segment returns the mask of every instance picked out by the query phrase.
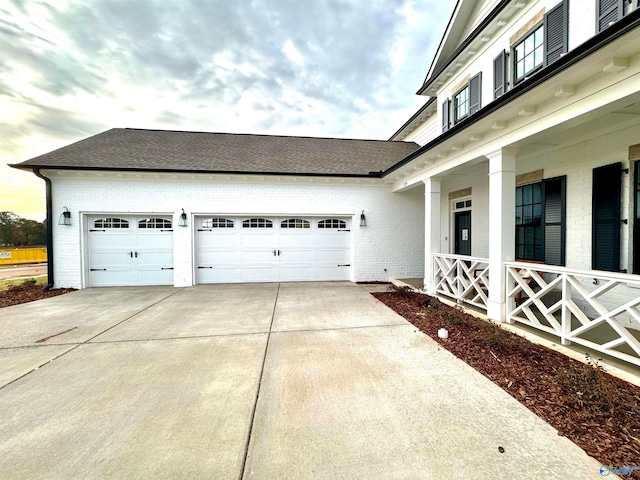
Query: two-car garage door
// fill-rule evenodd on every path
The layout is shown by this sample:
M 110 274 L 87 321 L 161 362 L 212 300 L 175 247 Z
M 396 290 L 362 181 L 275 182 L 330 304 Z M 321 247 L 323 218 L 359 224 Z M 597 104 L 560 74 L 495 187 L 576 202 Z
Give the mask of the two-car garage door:
M 195 216 L 193 227 L 195 231 L 194 264 L 196 283 L 222 283 L 350 280 L 350 217 L 301 217 L 217 216 Z M 174 285 L 174 235 L 171 217 L 154 215 L 141 216 L 114 214 L 87 216 L 89 286 Z
M 350 267 L 350 218 L 308 218 L 203 216 L 196 218 L 196 283 L 217 283 L 349 280 Z

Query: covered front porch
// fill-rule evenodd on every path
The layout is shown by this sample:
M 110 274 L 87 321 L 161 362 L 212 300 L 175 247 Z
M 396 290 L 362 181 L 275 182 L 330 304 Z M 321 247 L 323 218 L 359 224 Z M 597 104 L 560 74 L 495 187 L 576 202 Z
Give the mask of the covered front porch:
M 504 294 L 505 302 L 504 316 L 491 319 L 514 324 L 520 324 L 558 338 L 562 345 L 578 344 L 600 353 L 640 366 L 640 277 L 636 275 L 615 274 L 591 270 L 582 270 L 523 262 L 504 262 L 501 272 L 505 274 L 505 288 L 495 293 Z M 444 297 L 464 306 L 470 306 L 482 313 L 488 314 L 490 290 L 490 276 L 489 259 L 451 254 L 433 254 L 434 274 L 433 286 L 429 293 Z

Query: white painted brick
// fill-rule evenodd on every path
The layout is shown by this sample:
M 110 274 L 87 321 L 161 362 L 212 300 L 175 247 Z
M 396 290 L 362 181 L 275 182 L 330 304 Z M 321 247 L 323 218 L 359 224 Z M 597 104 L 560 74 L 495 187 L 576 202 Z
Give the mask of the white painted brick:
M 312 184 L 305 178 L 260 183 L 236 177 L 229 181 L 208 181 L 198 177 L 189 180 L 99 179 L 59 177 L 52 175 L 54 216 L 66 206 L 72 211 L 72 226 L 54 225 L 54 247 L 55 287 L 81 288 L 87 284 L 83 282 L 83 235 L 79 219 L 82 214 L 99 213 L 153 213 L 174 214 L 174 285 L 187 286 L 193 284 L 193 226 L 190 219 L 188 228 L 177 227 L 178 217 L 183 207 L 190 217 L 193 213 L 267 214 L 329 214 L 352 215 L 352 281 L 386 280 L 390 277 L 422 277 L 424 269 L 424 190 L 419 188 L 403 193 L 392 193 L 388 185 L 365 185 L 346 180 L 344 184 L 323 184 L 317 178 Z M 368 227 L 359 227 L 360 214 L 364 209 Z

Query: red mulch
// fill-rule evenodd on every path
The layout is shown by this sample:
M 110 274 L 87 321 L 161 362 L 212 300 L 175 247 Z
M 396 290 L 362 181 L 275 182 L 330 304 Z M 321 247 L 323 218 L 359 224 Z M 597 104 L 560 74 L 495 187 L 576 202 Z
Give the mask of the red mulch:
M 52 289 L 48 291 L 44 291 L 44 287 L 41 285 L 33 285 L 31 286 L 21 287 L 11 290 L 6 290 L 0 291 L 0 308 L 19 304 L 52 297 L 75 291 L 75 289 L 65 288 L 67 289 Z
M 428 295 L 405 292 L 401 295 L 394 292 L 376 293 L 372 294 L 456 356 L 483 374 L 540 417 L 604 465 L 619 467 L 640 465 L 640 388 L 602 372 L 600 367 L 591 367 L 553 351 L 447 305 Z M 449 339 L 438 339 L 437 330 L 445 327 L 449 333 Z M 634 471 L 631 478 L 640 478 L 640 471 Z M 575 379 L 587 379 L 585 384 Z

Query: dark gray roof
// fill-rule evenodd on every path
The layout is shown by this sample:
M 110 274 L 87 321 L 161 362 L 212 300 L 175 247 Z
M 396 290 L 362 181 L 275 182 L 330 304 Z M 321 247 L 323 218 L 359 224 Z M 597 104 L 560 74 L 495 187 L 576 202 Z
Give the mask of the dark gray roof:
M 420 147 L 416 143 L 389 141 L 237 134 L 130 129 L 115 128 L 13 166 L 20 169 L 43 168 L 115 170 L 142 170 L 159 171 L 244 173 L 363 176 L 389 168 Z

